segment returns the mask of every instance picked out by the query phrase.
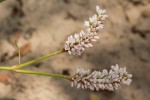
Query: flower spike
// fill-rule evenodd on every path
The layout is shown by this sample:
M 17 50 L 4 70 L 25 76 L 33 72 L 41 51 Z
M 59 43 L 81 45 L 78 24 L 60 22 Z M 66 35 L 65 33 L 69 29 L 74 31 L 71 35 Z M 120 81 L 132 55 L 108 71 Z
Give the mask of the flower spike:
M 85 49 L 86 48 L 94 46 L 92 44 L 92 42 L 98 41 L 96 40 L 100 38 L 97 36 L 98 32 L 102 30 L 104 26 L 104 22 L 106 18 L 107 17 L 109 16 L 105 15 L 105 10 L 100 9 L 100 7 L 98 6 L 96 6 L 96 14 L 93 16 L 89 18 L 89 21 L 85 21 L 84 24 L 85 28 L 86 26 L 86 31 L 81 30 L 80 33 L 73 35 L 69 36 L 65 44 L 64 50 L 68 52 L 69 54 L 80 55 Z
M 111 70 L 109 70 L 109 71 L 105 69 L 101 72 L 102 71 L 96 71 L 90 72 L 90 70 L 78 69 L 77 70 L 76 75 L 74 75 L 71 79 L 71 85 L 72 87 L 75 86 L 78 88 L 94 90 L 100 91 L 98 90 L 106 90 L 113 91 L 119 89 L 117 88 L 124 84 L 126 85 L 130 85 L 131 81 L 132 81 L 131 76 L 132 78 L 132 74 L 128 74 L 128 71 L 127 73 L 126 68 L 122 68 L 117 65 L 115 66 L 111 66 Z

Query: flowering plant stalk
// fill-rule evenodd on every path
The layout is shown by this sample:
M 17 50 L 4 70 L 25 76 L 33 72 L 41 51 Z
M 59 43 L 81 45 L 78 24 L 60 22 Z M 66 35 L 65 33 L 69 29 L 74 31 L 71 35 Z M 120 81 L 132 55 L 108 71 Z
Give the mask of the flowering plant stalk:
M 6 70 L 13 71 L 18 73 L 27 74 L 32 74 L 45 76 L 49 76 L 53 77 L 58 78 L 68 79 L 70 77 L 68 76 L 56 74 L 52 74 L 43 72 L 32 71 L 28 70 L 23 70 L 15 69 L 15 70 L 10 67 L 0 66 L 0 70 Z
M 87 89 L 88 88 L 92 90 L 98 90 L 96 91 L 102 90 L 106 90 L 113 91 L 119 89 L 117 88 L 123 84 L 130 85 L 130 84 L 132 80 L 131 81 L 132 74 L 128 74 L 128 71 L 127 73 L 126 68 L 122 68 L 118 66 L 120 65 L 115 65 L 117 66 L 111 66 L 111 70 L 109 70 L 109 71 L 105 69 L 101 72 L 102 71 L 95 71 L 91 72 L 90 70 L 81 69 L 77 69 L 77 70 L 76 74 L 72 77 L 71 78 L 70 80 L 72 81 L 71 86 L 74 87 L 72 86 L 77 86 L 77 88 Z
M 94 14 L 91 18 L 90 16 L 89 20 L 84 22 L 84 27 L 85 25 L 86 29 L 85 31 L 81 30 L 80 33 L 73 35 L 69 36 L 68 39 L 65 44 L 65 48 L 63 48 L 67 51 L 68 51 L 69 54 L 80 55 L 81 55 L 81 54 L 85 49 L 86 48 L 91 47 L 93 46 L 92 42 L 94 42 L 98 40 L 99 39 L 98 34 L 98 32 L 102 30 L 103 29 L 105 20 L 105 19 L 109 16 L 105 14 L 106 11 L 99 8 L 101 7 L 97 6 L 96 7 L 96 14 Z
M 59 50 L 61 51 L 57 51 L 53 53 L 47 54 L 49 55 L 43 56 L 41 57 L 27 62 L 17 65 L 16 65 L 11 68 L 16 69 L 23 68 L 24 67 L 35 63 L 48 58 L 62 53 L 66 51 L 62 50 Z
M 49 76 L 57 78 L 67 79 L 67 80 L 71 81 L 71 85 L 72 87 L 75 86 L 78 88 L 94 90 L 100 91 L 98 90 L 106 90 L 113 91 L 118 89 L 122 84 L 129 85 L 130 85 L 131 81 L 132 74 L 128 74 L 128 73 L 126 70 L 126 68 L 122 68 L 118 66 L 120 65 L 111 66 L 111 68 L 109 71 L 105 69 L 101 72 L 102 71 L 95 71 L 91 72 L 90 70 L 81 69 L 77 69 L 77 70 L 76 74 L 72 76 L 68 76 L 64 75 L 54 74 L 42 72 L 33 71 L 29 70 L 21 70 L 21 68 L 25 67 L 48 58 L 65 52 L 68 52 L 69 54 L 80 55 L 86 48 L 94 46 L 91 44 L 99 39 L 98 35 L 98 31 L 99 32 L 103 29 L 105 20 L 108 16 L 105 13 L 106 11 L 102 9 L 101 10 L 99 6 L 96 6 L 96 14 L 95 14 L 86 21 L 84 22 L 84 26 L 86 27 L 85 31 L 81 30 L 78 34 L 72 35 L 68 37 L 67 41 L 66 41 L 63 49 L 47 55 L 38 58 L 24 63 L 20 63 L 20 50 L 17 45 L 15 46 L 18 48 L 19 60 L 19 64 L 10 67 L 6 66 L 0 66 L 0 70 L 4 70 L 13 71 L 18 73 L 27 74 L 32 74 L 36 75 Z

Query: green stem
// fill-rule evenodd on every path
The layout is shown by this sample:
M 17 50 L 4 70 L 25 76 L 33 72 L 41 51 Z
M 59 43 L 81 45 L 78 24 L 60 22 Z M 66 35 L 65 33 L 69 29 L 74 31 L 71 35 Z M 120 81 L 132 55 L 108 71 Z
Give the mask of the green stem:
M 65 79 L 70 76 L 61 75 L 57 74 L 53 74 L 41 72 L 34 71 L 26 70 L 16 70 L 14 71 L 19 73 L 26 74 L 32 74 L 45 76 L 49 76 L 57 78 L 61 78 Z
M 11 71 L 12 70 L 11 67 L 8 67 L 0 66 L 0 70 L 7 70 Z
M 23 68 L 24 67 L 32 64 L 40 61 L 48 58 L 59 54 L 64 52 L 64 50 L 60 50 L 60 51 L 55 52 L 47 55 L 33 60 L 20 64 L 16 66 L 14 66 L 14 70 L 15 69 Z
M 15 72 L 25 74 L 32 74 L 36 75 L 49 76 L 57 78 L 67 79 L 71 76 L 61 75 L 57 74 L 53 74 L 41 72 L 34 71 L 26 70 L 15 70 Z M 7 70 L 12 71 L 14 70 L 10 67 L 4 67 L 0 66 L 0 70 Z

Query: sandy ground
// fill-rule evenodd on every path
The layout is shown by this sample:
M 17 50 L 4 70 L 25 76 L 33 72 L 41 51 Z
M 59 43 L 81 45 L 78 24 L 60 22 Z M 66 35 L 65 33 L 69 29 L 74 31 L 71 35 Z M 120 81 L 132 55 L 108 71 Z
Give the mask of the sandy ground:
M 121 66 L 126 66 L 128 71 L 133 74 L 133 83 L 129 86 L 125 86 L 121 87 L 118 91 L 112 92 L 104 91 L 96 92 L 92 91 L 73 88 L 70 87 L 70 83 L 69 81 L 47 77 L 33 75 L 29 75 L 17 74 L 12 72 L 8 72 L 2 71 L 0 73 L 9 75 L 11 78 L 8 83 L 0 82 L 0 100 L 150 100 L 150 72 L 150 24 L 150 0 L 7 0 L 0 4 L 0 65 L 9 66 L 17 64 L 18 60 L 17 56 L 13 56 L 16 49 L 14 45 L 14 40 L 17 40 L 20 47 L 26 45 L 24 49 L 24 55 L 20 61 L 24 62 L 61 49 L 64 45 L 65 41 L 69 35 L 78 32 L 83 28 L 84 30 L 83 21 L 87 19 L 94 14 L 95 6 L 98 5 L 107 10 L 109 17 L 105 25 L 104 31 L 100 33 L 100 39 L 98 42 L 94 43 L 94 47 L 90 48 L 84 52 L 81 56 L 70 55 L 66 53 L 58 55 L 33 65 L 25 68 L 28 69 L 52 73 L 63 74 L 68 74 L 73 75 L 76 69 L 81 67 L 100 70 L 106 68 L 104 69 L 109 69 L 111 65 L 119 64 Z

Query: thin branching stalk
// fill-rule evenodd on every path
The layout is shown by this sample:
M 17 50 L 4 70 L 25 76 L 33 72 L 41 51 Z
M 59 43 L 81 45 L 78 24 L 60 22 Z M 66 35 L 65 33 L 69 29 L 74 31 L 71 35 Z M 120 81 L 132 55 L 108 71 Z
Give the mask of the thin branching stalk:
M 27 62 L 14 66 L 13 67 L 14 70 L 19 69 L 24 67 L 35 63 L 48 58 L 62 53 L 66 51 L 63 50 L 59 50 L 61 51 L 57 51 L 53 53 L 49 54 L 45 56 L 43 56 L 41 57 Z
M 49 76 L 57 78 L 67 79 L 71 76 L 62 75 L 56 74 L 47 73 L 43 72 L 32 71 L 28 70 L 14 70 L 10 67 L 6 67 L 0 66 L 0 70 L 8 70 L 6 71 L 10 70 L 8 71 L 14 71 L 18 73 L 27 74 L 31 74 L 45 76 Z
M 7 66 L 0 66 L 0 70 L 12 71 L 17 73 L 28 74 L 39 75 L 43 76 L 47 76 L 64 79 L 71 81 L 71 85 L 72 87 L 75 86 L 78 88 L 94 90 L 100 91 L 98 90 L 107 90 L 112 91 L 116 90 L 122 85 L 130 85 L 130 84 L 132 81 L 132 74 L 130 74 L 126 71 L 126 67 L 123 68 L 118 65 L 113 66 L 112 65 L 110 70 L 107 70 L 105 69 L 101 71 L 93 71 L 82 69 L 77 69 L 77 71 L 75 75 L 73 76 L 69 76 L 57 74 L 54 74 L 42 72 L 27 70 L 23 70 L 19 69 L 30 65 L 35 63 L 49 58 L 50 57 L 60 54 L 64 52 L 68 52 L 69 54 L 80 55 L 86 48 L 91 47 L 93 46 L 93 42 L 98 41 L 96 40 L 100 38 L 97 35 L 99 31 L 103 30 L 105 19 L 109 16 L 105 14 L 106 11 L 102 9 L 98 6 L 96 6 L 96 14 L 95 14 L 86 21 L 84 23 L 85 28 L 86 26 L 86 30 L 84 31 L 81 30 L 81 32 L 77 34 L 69 36 L 66 42 L 65 43 L 64 49 L 55 52 L 38 58 L 21 64 L 20 62 L 21 58 L 21 55 L 19 47 L 18 47 L 16 43 L 16 46 L 18 50 L 19 60 L 19 64 L 14 66 L 9 67 Z

